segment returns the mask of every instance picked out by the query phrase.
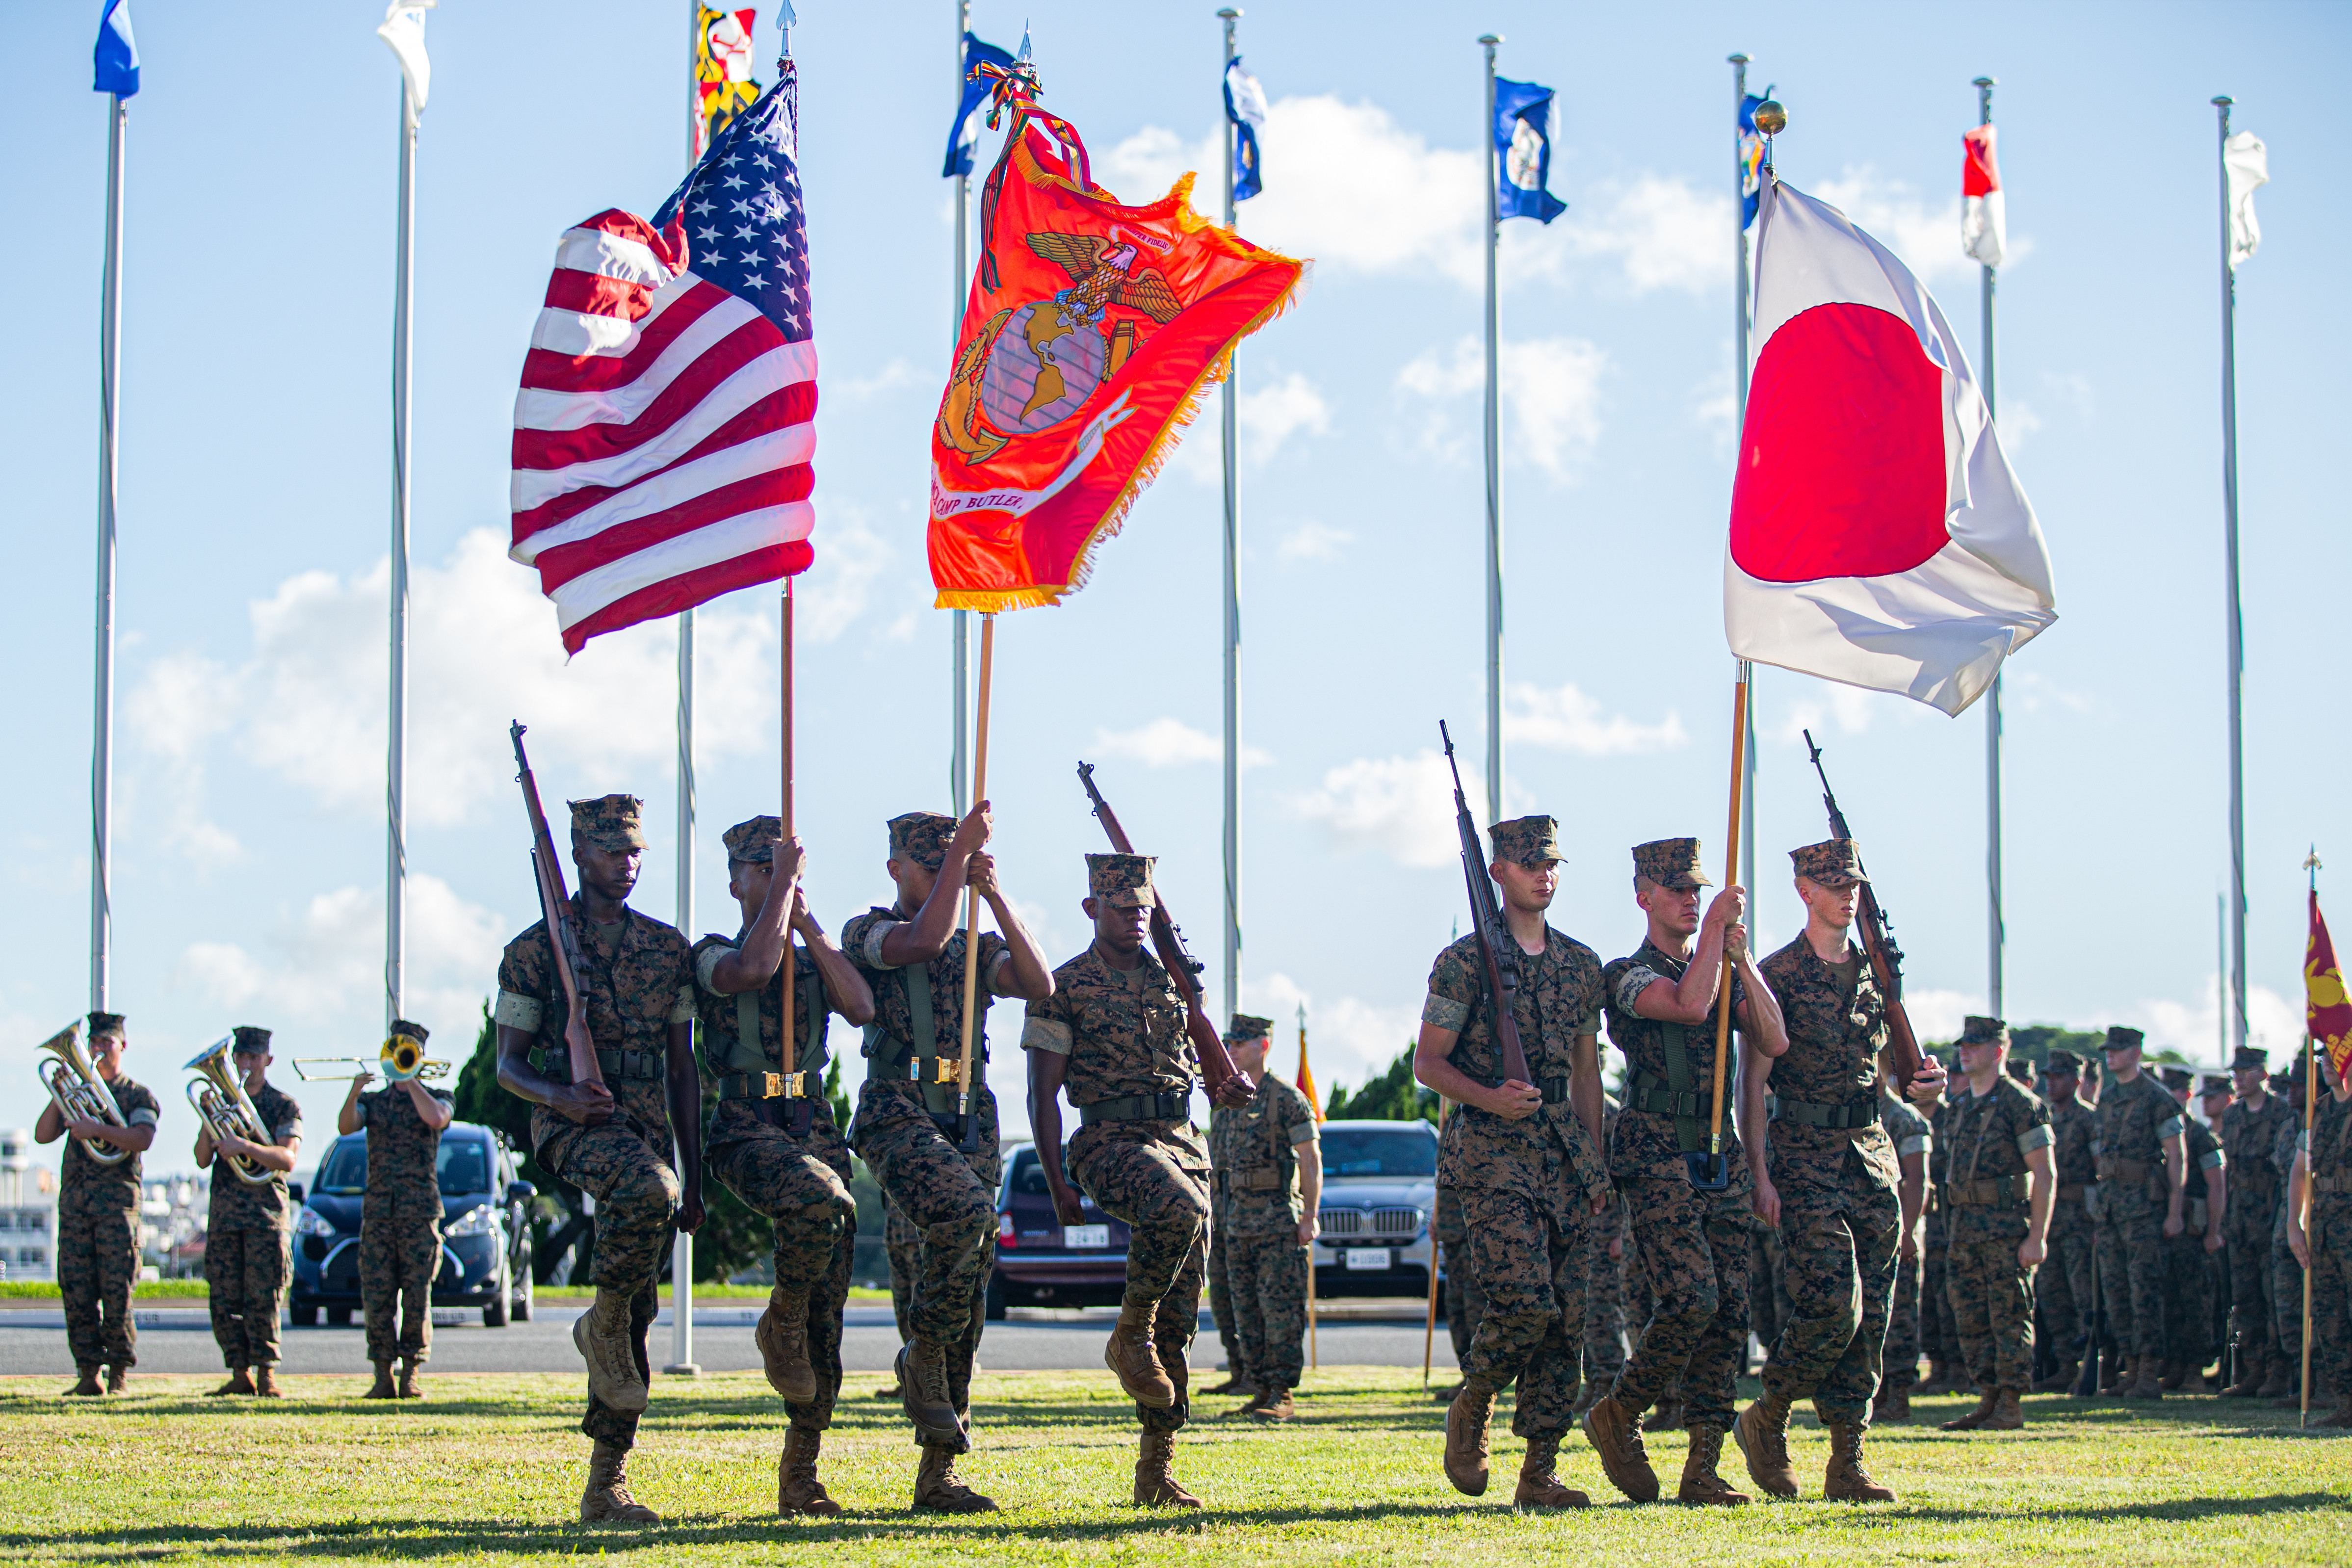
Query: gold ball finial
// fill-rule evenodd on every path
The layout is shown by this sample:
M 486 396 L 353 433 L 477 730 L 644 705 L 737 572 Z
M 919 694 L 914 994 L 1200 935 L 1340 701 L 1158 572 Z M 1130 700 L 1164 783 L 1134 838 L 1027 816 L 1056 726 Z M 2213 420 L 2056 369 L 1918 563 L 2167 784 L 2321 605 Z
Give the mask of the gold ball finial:
M 1788 118 L 1784 106 L 1776 100 L 1768 99 L 1756 107 L 1753 116 L 1754 122 L 1759 132 L 1768 136 L 1776 136 L 1785 129 Z

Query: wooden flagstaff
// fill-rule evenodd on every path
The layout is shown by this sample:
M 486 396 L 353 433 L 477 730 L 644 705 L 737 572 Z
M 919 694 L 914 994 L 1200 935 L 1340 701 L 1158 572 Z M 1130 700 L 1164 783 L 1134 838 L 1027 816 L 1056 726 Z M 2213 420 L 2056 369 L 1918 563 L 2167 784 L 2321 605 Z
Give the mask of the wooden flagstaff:
M 968 1149 L 972 1144 L 974 1129 L 971 1120 L 972 1047 L 977 994 L 979 894 L 967 886 L 965 926 L 966 948 L 963 980 L 961 1050 L 957 1073 L 957 1098 L 960 1140 Z M 992 689 L 994 612 L 982 616 L 981 659 L 975 719 L 971 805 L 975 810 L 985 799 Z
M 781 599 L 781 783 L 780 838 L 787 845 L 794 836 L 794 738 L 793 688 L 794 629 L 793 575 L 783 577 Z M 796 968 L 788 906 L 783 944 L 781 1026 L 784 1090 L 788 1097 L 803 1095 L 803 1087 L 796 1082 L 797 1062 L 795 1034 Z M 813 1021 L 812 1033 L 824 1023 L 821 1019 Z
M 1431 1379 L 1434 1321 L 1438 1292 L 1438 1277 L 1441 1244 L 1436 1236 L 1435 1203 L 1433 1197 L 1433 1208 L 1430 1221 L 1431 1250 L 1424 1330 L 1423 1387 L 1427 1391 Z M 1442 1140 L 1447 1102 L 1441 1094 L 1439 1100 L 1438 1129 Z
M 1745 748 L 1752 665 L 1747 659 L 1737 660 L 1725 887 L 1737 886 L 1742 821 Z M 1733 963 L 1727 944 L 1722 959 L 1718 987 L 1719 994 L 1712 1077 L 1712 1105 L 1708 1145 L 1709 1179 L 1713 1181 L 1723 1160 L 1722 1132 L 1727 1052 L 1733 1012 Z
M 2305 1122 L 2303 1140 L 2305 1179 L 2302 1191 L 2303 1214 L 2294 1216 L 2302 1221 L 2307 1244 L 2303 1275 L 2302 1331 L 2298 1429 L 2307 1426 L 2312 1391 L 2312 1360 L 2314 1309 L 2313 1280 L 2316 1239 L 2308 1216 L 2315 1211 L 2311 1155 L 2316 1108 L 2322 1086 L 2317 1065 L 2319 1048 L 2312 1037 L 2307 1020 L 2304 1046 L 2306 1066 Z M 2315 910 L 2316 872 L 2322 867 L 2314 844 L 2304 863 Z M 2297 1201 L 2291 1185 L 2288 1202 Z

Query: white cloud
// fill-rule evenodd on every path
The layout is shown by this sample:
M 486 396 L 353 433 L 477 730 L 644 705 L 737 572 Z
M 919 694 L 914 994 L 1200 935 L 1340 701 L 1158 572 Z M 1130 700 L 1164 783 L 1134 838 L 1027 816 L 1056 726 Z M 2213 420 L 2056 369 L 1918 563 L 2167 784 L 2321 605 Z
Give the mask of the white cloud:
M 1643 174 L 1626 182 L 1602 184 L 1567 216 L 1568 247 L 1578 256 L 1616 261 L 1625 286 L 1636 295 L 1669 288 L 1699 296 L 1727 289 L 1736 261 L 1733 203 L 1728 195 L 1701 193 L 1682 177 Z
M 1758 725 L 1761 732 L 1784 742 L 1801 742 L 1803 731 L 1811 730 L 1826 732 L 1828 724 L 1833 721 L 1840 734 L 1860 734 L 1880 721 L 1914 721 L 1933 710 L 1900 695 L 1870 690 L 1830 681 L 1809 681 L 1787 689 L 1776 683 L 1768 700 L 1759 701 L 1759 711 L 1768 716 Z
M 894 356 L 875 374 L 863 377 L 843 375 L 828 378 L 824 390 L 829 398 L 845 397 L 855 401 L 866 401 L 889 392 L 923 384 L 924 376 L 910 362 L 901 356 Z
M 1903 1005 L 1917 1037 L 1923 1043 L 1957 1040 L 1967 1016 L 1984 1014 L 1987 1005 L 1983 994 L 1946 989 L 1932 989 L 1906 986 L 1903 992 Z
M 543 783 L 551 799 L 597 795 L 626 784 L 614 777 L 669 760 L 675 749 L 676 632 L 669 619 L 596 640 L 568 662 L 533 574 L 508 561 L 499 535 L 478 529 L 461 539 L 447 561 L 412 571 L 408 810 L 413 825 L 461 823 L 506 790 L 511 774 L 506 724 L 519 718 L 531 730 L 534 764 L 559 766 Z M 203 749 L 226 742 L 254 763 L 299 784 L 325 808 L 373 814 L 384 791 L 387 563 L 349 581 L 320 571 L 295 574 L 250 607 L 251 649 L 233 667 L 191 652 L 155 659 L 131 691 L 130 711 L 156 719 L 155 736 L 139 735 L 200 781 Z M 707 607 L 697 616 L 698 702 L 713 710 L 765 713 L 773 710 L 775 614 L 763 593 Z M 819 641 L 836 636 L 860 613 L 887 550 L 852 512 L 820 542 L 820 568 L 810 576 L 803 634 Z M 704 756 L 719 757 L 772 744 L 757 723 L 704 727 L 696 739 Z
M 2022 398 L 2005 398 L 2001 400 L 1998 422 L 1999 436 L 2004 453 L 2013 455 L 2023 450 L 2046 424 L 2033 406 Z
M 1358 1086 L 1384 1069 L 1418 1037 L 1418 1001 L 1391 1005 L 1345 996 L 1318 1000 L 1287 974 L 1277 972 L 1261 978 L 1244 978 L 1242 1005 L 1276 1020 L 1269 1068 L 1288 1082 L 1295 1079 L 1297 1068 L 1297 1016 L 1302 1002 L 1307 1012 L 1308 1057 L 1320 1094 L 1327 1102 L 1334 1085 Z
M 826 503 L 821 531 L 815 538 L 816 561 L 794 588 L 795 639 L 818 644 L 834 642 L 845 633 L 867 609 L 877 577 L 897 553 L 869 525 L 866 510 L 854 503 L 836 500 Z M 701 616 L 698 616 L 698 660 L 700 657 Z
M 1356 536 L 1349 531 L 1313 521 L 1299 523 L 1282 537 L 1277 547 L 1277 559 L 1285 561 L 1336 561 L 1345 546 L 1353 542 Z
M 1093 746 L 1102 753 L 1138 761 L 1154 768 L 1221 762 L 1223 754 L 1223 738 L 1193 728 L 1172 717 L 1161 716 L 1130 731 L 1118 731 L 1097 729 Z M 1271 761 L 1266 752 L 1244 742 L 1240 763 L 1244 769 Z
M 2171 1048 L 2194 1062 L 2212 1064 L 2228 1058 L 2221 1044 L 2221 991 L 2219 975 L 2209 977 L 2193 1003 L 2171 999 L 2143 1000 L 2119 1020 L 2145 1028 L 2150 1048 Z M 2305 1021 L 2304 1004 L 2263 986 L 2250 985 L 2247 1008 L 2250 1044 L 2269 1053 L 2274 1068 L 2286 1066 L 2301 1045 Z
M 347 887 L 312 896 L 298 918 L 278 924 L 257 953 L 236 943 L 199 940 L 182 950 L 173 979 L 225 1012 L 273 1027 L 329 1021 L 382 994 L 384 917 L 382 892 Z M 504 916 L 463 899 L 441 879 L 413 874 L 410 878 L 404 1004 L 406 1014 L 436 1031 L 467 1038 L 480 1001 L 492 985 L 507 925 Z M 334 1054 L 358 1046 L 349 1043 L 301 1047 L 301 1054 Z
M 1291 437 L 1303 431 L 1318 435 L 1328 434 L 1331 412 L 1316 384 L 1304 374 L 1294 371 L 1280 381 L 1261 388 L 1244 388 L 1237 398 L 1237 419 L 1244 436 L 1243 457 L 1255 467 L 1266 465 Z
M 1407 867 L 1428 868 L 1444 865 L 1458 858 L 1459 843 L 1453 807 L 1451 774 L 1442 752 L 1425 749 L 1408 756 L 1358 759 L 1327 771 L 1319 788 L 1293 796 L 1289 806 L 1299 817 L 1320 824 L 1335 847 L 1343 850 L 1375 849 Z M 1477 797 L 1480 782 L 1465 769 L 1464 785 L 1467 796 Z
M 1600 431 L 1601 381 L 1610 368 L 1608 353 L 1586 340 L 1559 337 L 1502 342 L 1497 374 L 1507 421 L 1504 447 L 1506 462 L 1522 458 L 1542 468 L 1557 481 L 1573 481 L 1596 444 Z M 1472 416 L 1465 412 L 1455 424 L 1458 406 L 1484 390 L 1484 345 L 1467 335 L 1455 342 L 1450 357 L 1430 349 L 1406 363 L 1396 376 L 1398 390 L 1434 405 L 1425 416 L 1422 441 L 1433 451 L 1450 459 L 1465 459 L 1471 448 Z
M 1572 682 L 1550 689 L 1523 682 L 1506 685 L 1505 735 L 1511 741 L 1588 756 L 1640 755 L 1680 747 L 1688 742 L 1677 712 L 1670 710 L 1663 720 L 1646 725 L 1622 714 L 1607 715 L 1600 700 L 1584 693 Z

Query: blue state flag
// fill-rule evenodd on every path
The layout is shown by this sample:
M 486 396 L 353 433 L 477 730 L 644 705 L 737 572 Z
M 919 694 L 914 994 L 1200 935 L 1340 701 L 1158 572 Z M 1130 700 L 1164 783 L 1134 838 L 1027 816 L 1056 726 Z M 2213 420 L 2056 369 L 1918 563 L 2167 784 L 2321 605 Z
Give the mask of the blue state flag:
M 1767 98 L 1745 93 L 1737 115 L 1738 157 L 1740 173 L 1743 229 L 1752 226 L 1759 210 L 1760 196 L 1760 170 L 1762 162 L 1764 139 L 1755 123 L 1754 116 L 1757 109 Z
M 1495 143 L 1498 153 L 1497 218 L 1533 217 L 1547 225 L 1567 208 L 1567 204 L 1553 196 L 1547 188 L 1556 117 L 1553 89 L 1497 78 L 1496 81 Z
M 975 154 L 982 126 L 982 116 L 993 87 L 992 80 L 973 75 L 978 67 L 986 63 L 1008 68 L 1015 63 L 1015 55 L 982 40 L 969 31 L 964 34 L 963 79 L 959 108 L 950 130 L 941 177 L 970 175 L 975 167 Z M 1028 54 L 1028 41 L 1024 33 L 1023 57 Z
M 94 90 L 128 98 L 138 93 L 140 83 L 139 58 L 133 37 L 128 0 L 101 0 L 101 20 L 94 52 Z
M 1258 132 L 1265 122 L 1268 108 L 1262 83 L 1244 70 L 1238 56 L 1227 67 L 1223 83 L 1227 117 L 1234 131 L 1233 180 L 1234 199 L 1238 203 L 1262 193 L 1262 179 Z

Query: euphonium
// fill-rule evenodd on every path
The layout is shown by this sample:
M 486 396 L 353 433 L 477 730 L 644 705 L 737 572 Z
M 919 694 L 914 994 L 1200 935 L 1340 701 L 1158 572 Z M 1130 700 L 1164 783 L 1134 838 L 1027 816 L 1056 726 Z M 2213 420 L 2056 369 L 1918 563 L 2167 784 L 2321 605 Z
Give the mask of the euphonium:
M 94 1069 L 80 1046 L 80 1024 L 76 1022 L 37 1047 L 52 1055 L 38 1062 L 36 1072 L 67 1121 L 89 1119 L 123 1128 L 129 1125 L 104 1079 Z M 131 1157 L 131 1152 L 97 1138 L 78 1139 L 87 1156 L 102 1164 L 119 1164 Z
M 230 1035 L 204 1049 L 183 1068 L 201 1075 L 186 1084 L 187 1098 L 216 1144 L 229 1135 L 260 1145 L 272 1142 L 270 1133 L 236 1075 L 230 1060 L 235 1036 Z M 280 1174 L 247 1158 L 223 1152 L 218 1157 L 239 1181 L 250 1186 L 267 1185 Z

